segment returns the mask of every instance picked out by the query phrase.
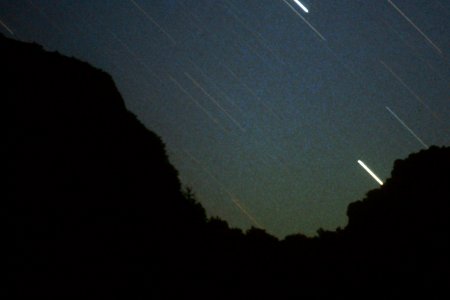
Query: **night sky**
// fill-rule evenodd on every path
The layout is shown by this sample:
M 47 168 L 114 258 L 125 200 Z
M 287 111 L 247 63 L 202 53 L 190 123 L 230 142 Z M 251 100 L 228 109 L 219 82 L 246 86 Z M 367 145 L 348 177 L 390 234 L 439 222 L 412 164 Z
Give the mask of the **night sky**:
M 183 185 L 191 187 L 209 215 L 222 217 L 233 227 L 247 228 L 258 226 L 279 237 L 300 232 L 313 236 L 318 228 L 333 229 L 346 226 L 346 205 L 364 197 L 365 193 L 380 186 L 356 161 L 362 160 L 383 180 L 389 177 L 394 161 L 432 145 L 450 146 L 450 0 L 299 0 L 309 10 L 308 14 L 293 0 L 90 0 L 76 1 L 1 0 L 0 5 L 0 31 L 5 35 L 19 40 L 39 43 L 47 49 L 86 61 L 112 75 L 128 107 L 146 126 L 163 138 L 171 161 L 179 171 Z

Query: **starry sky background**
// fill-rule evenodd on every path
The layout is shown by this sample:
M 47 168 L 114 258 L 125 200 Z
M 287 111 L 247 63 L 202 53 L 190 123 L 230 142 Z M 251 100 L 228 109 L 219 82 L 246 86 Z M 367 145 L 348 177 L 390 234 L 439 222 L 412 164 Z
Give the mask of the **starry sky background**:
M 383 180 L 389 177 L 394 161 L 431 145 L 450 146 L 450 0 L 301 0 L 310 12 L 305 14 L 292 0 L 80 0 L 1 0 L 0 5 L 0 30 L 4 35 L 20 40 L 40 43 L 48 50 L 76 57 L 106 71 L 112 75 L 128 107 L 149 128 L 163 138 L 171 161 L 179 171 L 182 183 L 192 188 L 209 215 L 222 217 L 233 227 L 259 226 L 279 237 L 300 232 L 311 236 L 320 228 L 332 230 L 346 225 L 346 205 L 364 197 L 365 193 L 379 186 L 356 162 L 361 159 Z

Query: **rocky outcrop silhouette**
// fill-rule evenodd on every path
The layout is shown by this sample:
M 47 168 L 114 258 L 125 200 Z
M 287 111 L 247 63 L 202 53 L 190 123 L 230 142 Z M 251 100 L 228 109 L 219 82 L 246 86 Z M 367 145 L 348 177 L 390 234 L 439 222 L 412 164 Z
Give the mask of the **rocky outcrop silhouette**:
M 316 237 L 310 237 L 297 233 L 280 240 L 261 229 L 252 228 L 244 232 L 217 218 L 208 218 L 191 190 L 183 188 L 158 136 L 144 127 L 126 107 L 110 76 L 104 72 L 76 59 L 45 51 L 38 45 L 10 40 L 0 35 L 0 58 L 3 74 L 1 95 L 6 131 L 6 142 L 1 152 L 6 172 L 5 198 L 2 202 L 1 215 L 6 225 L 5 243 L 8 277 L 8 298 L 108 299 L 162 299 L 186 297 L 223 299 L 242 298 L 379 299 L 419 296 L 429 299 L 449 297 L 450 276 L 449 249 L 450 147 L 432 147 L 395 162 L 391 177 L 379 188 L 368 192 L 365 198 L 348 205 L 348 225 L 335 231 L 319 230 Z

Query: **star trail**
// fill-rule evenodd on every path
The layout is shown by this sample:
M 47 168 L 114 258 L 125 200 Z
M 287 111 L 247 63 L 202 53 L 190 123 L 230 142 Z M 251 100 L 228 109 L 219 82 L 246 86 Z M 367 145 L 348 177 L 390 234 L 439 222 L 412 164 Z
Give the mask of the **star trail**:
M 298 232 L 313 235 L 318 228 L 331 229 L 347 224 L 346 208 L 349 203 L 360 199 L 389 176 L 394 161 L 432 145 L 450 145 L 450 2 L 434 0 L 357 1 L 281 0 L 244 1 L 174 0 L 47 1 L 0 1 L 0 32 L 8 37 L 41 44 L 48 50 L 79 58 L 111 74 L 128 107 L 146 127 L 160 135 L 166 144 L 170 160 L 178 170 L 183 184 L 191 187 L 209 215 L 226 219 L 234 228 L 260 227 L 279 237 Z M 360 158 L 370 164 L 376 175 L 362 162 Z M 373 179 L 362 172 L 360 166 L 372 175 Z
M 383 185 L 383 181 L 368 167 L 365 163 L 360 160 L 357 161 L 360 166 L 378 183 L 381 185 Z

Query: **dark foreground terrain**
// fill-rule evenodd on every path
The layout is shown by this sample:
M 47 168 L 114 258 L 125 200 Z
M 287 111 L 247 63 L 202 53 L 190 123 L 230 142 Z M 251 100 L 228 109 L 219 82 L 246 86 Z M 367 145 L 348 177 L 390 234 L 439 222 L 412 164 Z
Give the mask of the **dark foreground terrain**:
M 183 189 L 174 167 L 170 164 L 161 139 L 142 125 L 127 109 L 110 75 L 76 59 L 44 51 L 40 46 L 11 40 L 0 35 L 0 64 L 4 79 L 1 83 L 2 116 L 6 126 L 5 144 L 2 148 L 2 165 L 6 167 L 5 197 L 2 201 L 1 216 L 6 227 L 2 246 L 6 249 L 7 279 L 6 299 L 167 299 L 175 297 L 186 299 L 287 299 L 406 299 L 413 296 L 425 299 L 447 299 L 450 295 L 449 235 L 450 171 L 450 147 L 433 147 L 395 162 L 391 176 L 381 188 L 370 191 L 364 199 L 348 206 L 348 226 L 334 231 L 319 230 L 317 237 L 309 238 L 301 234 L 291 235 L 281 241 L 260 229 L 253 228 L 244 233 L 238 229 L 231 229 L 226 222 L 216 218 L 208 219 L 203 208 L 189 190 Z

